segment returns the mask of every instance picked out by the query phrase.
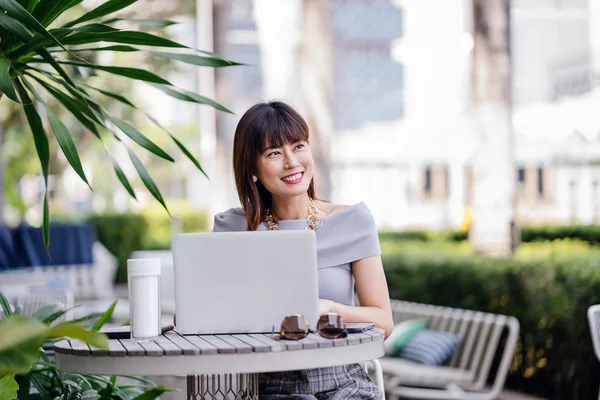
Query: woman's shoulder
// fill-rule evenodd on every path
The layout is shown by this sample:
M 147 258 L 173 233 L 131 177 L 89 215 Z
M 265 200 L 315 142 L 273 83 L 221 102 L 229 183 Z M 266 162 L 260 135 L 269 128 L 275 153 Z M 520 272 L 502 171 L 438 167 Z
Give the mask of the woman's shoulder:
M 214 232 L 237 231 L 245 231 L 247 228 L 247 223 L 246 216 L 242 208 L 236 207 L 238 208 L 231 208 L 223 212 L 216 214 L 214 218 Z
M 351 205 L 346 205 L 330 203 L 322 201 L 318 201 L 317 205 L 320 210 L 322 210 L 324 218 L 335 218 L 355 220 L 360 220 L 361 222 L 365 222 L 369 221 L 374 223 L 374 219 L 369 209 L 365 203 L 361 202 Z

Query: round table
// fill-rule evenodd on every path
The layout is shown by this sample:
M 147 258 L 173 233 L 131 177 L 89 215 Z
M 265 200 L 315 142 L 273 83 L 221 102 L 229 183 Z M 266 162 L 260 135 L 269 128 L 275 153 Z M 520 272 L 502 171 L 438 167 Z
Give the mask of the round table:
M 229 394 L 236 399 L 258 399 L 258 373 L 316 368 L 364 362 L 384 356 L 384 331 L 376 328 L 363 333 L 349 334 L 347 338 L 330 340 L 314 334 L 298 341 L 280 340 L 276 334 L 196 335 L 181 335 L 174 331 L 168 332 L 154 340 L 140 343 L 127 339 L 109 340 L 108 349 L 97 349 L 77 340 L 63 340 L 55 343 L 56 367 L 59 371 L 86 374 L 147 376 L 187 376 L 187 399 L 217 399 Z

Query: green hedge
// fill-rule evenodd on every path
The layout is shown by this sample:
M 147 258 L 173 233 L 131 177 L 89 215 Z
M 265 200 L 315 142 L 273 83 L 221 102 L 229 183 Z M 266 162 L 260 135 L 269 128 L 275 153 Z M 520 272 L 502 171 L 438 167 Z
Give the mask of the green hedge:
M 600 303 L 600 251 L 581 241 L 563 241 L 523 244 L 512 259 L 492 259 L 472 254 L 466 244 L 456 245 L 449 243 L 398 242 L 382 236 L 383 259 L 391 297 L 413 301 L 517 316 L 521 326 L 520 339 L 506 387 L 550 399 L 562 399 L 578 400 L 597 399 L 600 370 L 593 351 L 586 314 L 589 305 Z
M 174 220 L 163 210 L 150 209 L 138 214 L 131 213 L 94 215 L 90 218 L 96 226 L 97 238 L 109 251 L 117 257 L 119 265 L 117 273 L 116 282 L 123 283 L 127 282 L 126 267 L 127 260 L 135 250 L 148 250 L 169 249 L 171 240 L 173 223 L 179 225 L 177 231 L 188 232 L 197 232 L 206 231 L 207 224 L 206 213 L 180 208 Z
M 578 239 L 594 245 L 600 245 L 600 225 L 576 225 L 554 226 L 521 226 L 521 232 L 522 242 L 534 242 L 561 239 Z M 467 232 L 443 230 L 441 231 L 395 231 L 381 232 L 380 237 L 384 240 L 410 240 L 428 242 L 440 240 L 457 242 L 467 240 Z

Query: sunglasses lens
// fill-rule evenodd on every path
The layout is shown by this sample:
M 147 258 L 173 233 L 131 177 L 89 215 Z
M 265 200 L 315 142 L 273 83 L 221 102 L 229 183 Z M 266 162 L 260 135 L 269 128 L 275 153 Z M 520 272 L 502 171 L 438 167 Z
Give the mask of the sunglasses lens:
M 342 338 L 347 337 L 347 332 L 345 329 L 345 325 L 339 315 L 330 313 L 326 315 L 321 316 L 319 320 L 317 330 L 320 335 L 326 338 L 334 339 L 335 338 Z
M 320 335 L 326 338 L 332 339 L 339 338 L 343 338 L 347 337 L 347 330 L 346 332 L 343 328 L 327 327 L 322 329 L 319 332 Z
M 301 339 L 307 336 L 309 332 L 309 326 L 308 322 L 304 316 L 298 315 L 293 315 L 284 318 L 282 322 L 280 333 L 280 337 L 286 339 L 296 340 Z

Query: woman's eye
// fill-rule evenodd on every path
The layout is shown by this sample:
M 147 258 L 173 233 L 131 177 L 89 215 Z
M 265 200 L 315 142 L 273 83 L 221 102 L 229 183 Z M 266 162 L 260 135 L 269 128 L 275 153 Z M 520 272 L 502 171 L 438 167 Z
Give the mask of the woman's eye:
M 306 145 L 302 143 L 300 145 L 299 143 L 296 147 L 296 149 L 299 149 L 304 147 Z
M 269 152 L 271 153 L 267 154 L 267 157 L 270 157 L 281 154 L 278 152 L 280 151 L 272 151 L 274 152 Z

